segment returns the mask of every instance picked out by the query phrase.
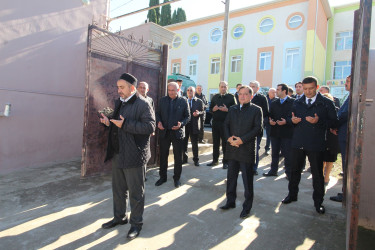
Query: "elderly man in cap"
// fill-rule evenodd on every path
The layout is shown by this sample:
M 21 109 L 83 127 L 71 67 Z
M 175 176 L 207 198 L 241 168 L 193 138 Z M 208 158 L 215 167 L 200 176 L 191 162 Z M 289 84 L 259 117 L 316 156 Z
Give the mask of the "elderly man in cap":
M 145 179 L 145 173 L 144 169 L 151 156 L 150 147 L 150 136 L 155 130 L 156 125 L 154 112 L 152 107 L 146 99 L 136 95 L 137 79 L 129 73 L 123 73 L 117 83 L 117 87 L 120 98 L 115 101 L 115 108 L 113 114 L 109 117 L 102 115 L 100 122 L 109 128 L 109 137 L 106 157 L 105 161 L 112 159 L 112 178 L 113 206 L 114 218 L 101 226 L 105 229 L 113 228 L 118 225 L 123 225 L 128 223 L 128 219 L 126 213 L 128 199 L 130 199 L 131 214 L 130 219 L 131 228 L 128 233 L 127 238 L 131 240 L 138 236 L 142 228 L 143 222 Z

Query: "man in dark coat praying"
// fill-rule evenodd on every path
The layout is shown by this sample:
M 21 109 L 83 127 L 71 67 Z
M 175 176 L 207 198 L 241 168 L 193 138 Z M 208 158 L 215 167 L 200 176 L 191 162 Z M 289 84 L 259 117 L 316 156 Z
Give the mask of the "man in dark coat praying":
M 155 120 L 155 116 L 151 104 L 144 98 L 136 94 L 137 79 L 129 73 L 123 73 L 117 83 L 117 87 L 120 98 L 115 101 L 115 109 L 113 114 L 109 118 L 102 114 L 101 122 L 110 129 L 106 160 L 112 159 L 112 182 L 114 218 L 110 221 L 101 225 L 105 230 L 119 225 L 127 224 L 128 220 L 126 213 L 128 198 L 130 199 L 131 214 L 130 219 L 131 228 L 128 233 L 127 238 L 131 240 L 138 236 L 142 228 L 143 222 L 145 178 L 145 168 L 147 163 L 151 156 L 150 147 L 150 136 L 155 130 L 156 125 Z
M 227 189 L 226 194 L 227 200 L 225 205 L 219 208 L 226 210 L 235 207 L 237 179 L 240 170 L 241 171 L 245 192 L 245 200 L 243 204 L 243 209 L 240 215 L 240 218 L 244 219 L 248 217 L 252 206 L 254 193 L 253 190 L 253 166 L 255 162 L 256 154 L 256 138 L 259 134 L 262 128 L 263 119 L 262 116 L 262 109 L 256 105 L 250 103 L 253 96 L 253 92 L 251 88 L 247 86 L 242 86 L 239 91 L 239 105 L 232 106 L 229 110 L 224 123 L 224 131 L 227 144 L 225 157 L 228 161 L 227 184 Z

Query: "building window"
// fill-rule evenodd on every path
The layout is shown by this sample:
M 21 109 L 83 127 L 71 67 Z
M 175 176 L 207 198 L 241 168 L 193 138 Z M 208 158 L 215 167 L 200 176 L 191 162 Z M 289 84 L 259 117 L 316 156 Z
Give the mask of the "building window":
M 231 59 L 231 72 L 241 72 L 241 65 L 242 57 L 240 56 L 232 56 Z
M 219 74 L 220 70 L 220 58 L 212 58 L 211 61 L 211 74 Z
M 345 79 L 349 74 L 350 76 L 351 70 L 351 61 L 336 61 L 338 62 L 334 62 L 334 72 L 333 79 Z
M 182 41 L 181 37 L 177 36 L 174 38 L 172 45 L 173 47 L 174 48 L 176 49 L 179 48 L 182 42 Z
M 289 69 L 294 69 L 299 67 L 299 65 L 297 65 L 299 61 L 300 53 L 299 48 L 295 48 L 291 49 L 287 49 L 286 54 L 286 68 Z
M 293 16 L 289 19 L 288 24 L 290 28 L 294 29 L 300 26 L 301 25 L 303 20 L 301 16 L 299 15 L 295 15 Z
M 259 62 L 260 60 L 259 66 L 259 70 L 261 71 L 266 70 L 270 70 L 271 68 L 271 60 L 272 52 L 261 52 Z
M 222 31 L 218 28 L 216 28 L 212 30 L 210 34 L 210 37 L 211 41 L 216 42 L 217 42 L 221 39 L 222 35 Z
M 196 34 L 192 34 L 189 38 L 189 45 L 194 47 L 195 46 L 197 45 L 199 41 L 199 37 L 198 34 L 194 33 Z
M 180 73 L 180 63 L 173 63 L 172 68 L 172 73 L 176 74 Z
M 239 24 L 235 26 L 234 27 L 232 30 L 232 36 L 234 39 L 238 39 L 242 37 L 244 33 L 245 29 L 243 25 Z
M 259 25 L 259 30 L 264 33 L 267 33 L 271 31 L 274 26 L 274 21 L 270 18 L 266 18 L 262 20 Z
M 349 32 L 342 32 L 336 33 L 336 37 L 335 50 L 351 50 L 352 48 L 353 36 L 353 32 L 351 31 L 347 31 Z
M 196 75 L 197 61 L 195 60 L 190 60 L 189 63 L 189 75 L 195 76 Z

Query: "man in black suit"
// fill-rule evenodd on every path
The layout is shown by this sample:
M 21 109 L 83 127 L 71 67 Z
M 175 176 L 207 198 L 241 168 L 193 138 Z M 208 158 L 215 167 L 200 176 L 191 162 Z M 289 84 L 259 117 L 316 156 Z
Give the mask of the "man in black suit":
M 254 194 L 253 187 L 253 165 L 255 161 L 255 154 L 256 138 L 262 128 L 262 112 L 261 108 L 249 102 L 253 96 L 252 93 L 252 89 L 247 86 L 242 86 L 239 91 L 239 105 L 235 105 L 230 108 L 224 124 L 225 135 L 227 142 L 227 149 L 225 157 L 228 161 L 227 184 L 226 196 L 227 200 L 225 205 L 220 207 L 221 209 L 226 210 L 235 207 L 237 180 L 239 172 L 241 170 L 245 194 L 245 199 L 240 217 L 243 219 L 248 218 L 252 207 Z
M 204 105 L 204 110 L 206 111 L 206 109 L 208 106 L 208 102 L 205 95 L 202 92 L 202 85 L 197 85 L 196 90 L 195 96 L 201 100 L 203 100 L 202 101 Z M 200 119 L 200 124 L 201 124 L 200 128 L 200 132 L 198 138 L 198 142 L 201 143 L 205 143 L 204 138 L 204 124 L 206 116 L 206 112 L 205 111 L 201 116 Z
M 206 166 L 216 166 L 220 163 L 218 161 L 220 153 L 219 148 L 220 150 L 220 142 L 221 140 L 222 150 L 224 155 L 223 164 L 223 168 L 227 170 L 228 166 L 226 159 L 225 160 L 226 143 L 224 131 L 224 122 L 227 115 L 228 111 L 231 106 L 236 104 L 236 100 L 233 94 L 227 93 L 228 83 L 222 80 L 219 85 L 219 89 L 220 93 L 214 95 L 211 101 L 210 106 L 210 111 L 213 115 L 212 114 L 213 119 L 212 126 L 213 148 L 213 161 Z
M 304 96 L 303 90 L 303 86 L 302 82 L 298 82 L 295 84 L 296 96 L 295 94 L 295 99 L 297 100 Z
M 321 86 L 319 90 L 320 93 L 322 94 L 326 93 L 330 93 L 330 88 L 327 86 Z M 341 104 L 340 106 L 340 101 L 337 97 L 333 97 L 334 99 L 334 103 L 337 108 L 340 108 Z
M 137 79 L 129 73 L 123 73 L 117 82 L 117 86 L 120 99 L 115 100 L 115 112 L 109 117 L 102 115 L 100 122 L 109 128 L 109 136 L 106 160 L 112 159 L 112 178 L 113 206 L 114 218 L 110 221 L 102 225 L 102 228 L 107 229 L 128 223 L 128 219 L 126 215 L 127 204 L 130 200 L 131 215 L 129 220 L 131 227 L 128 233 L 127 238 L 131 240 L 138 236 L 142 228 L 143 223 L 145 178 L 145 171 L 146 165 L 151 156 L 150 145 L 150 135 L 155 131 L 155 118 L 154 111 L 149 102 L 145 99 L 136 95 Z
M 241 88 L 242 84 L 243 83 L 240 83 L 236 85 L 236 93 L 234 95 L 236 99 L 237 105 L 239 102 L 239 98 L 238 100 L 239 96 L 238 97 L 239 93 L 239 89 Z
M 294 99 L 287 95 L 288 91 L 288 86 L 285 84 L 277 84 L 277 94 L 278 98 L 272 104 L 270 108 L 269 122 L 271 129 L 270 134 L 271 138 L 272 152 L 272 157 L 271 168 L 268 173 L 263 173 L 263 176 L 277 176 L 278 170 L 280 149 L 285 161 L 285 172 L 288 179 L 290 175 L 291 165 L 290 161 L 291 161 L 290 153 L 291 149 L 291 140 L 293 133 L 293 124 L 288 124 L 286 120 L 291 113 L 291 110 L 293 105 Z
M 190 112 L 188 103 L 186 98 L 178 96 L 178 84 L 175 82 L 171 82 L 167 84 L 168 95 L 161 98 L 156 113 L 156 120 L 159 131 L 160 142 L 160 168 L 159 172 L 160 178 L 155 184 L 157 187 L 167 181 L 167 174 L 169 150 L 171 142 L 173 146 L 174 162 L 174 174 L 173 178 L 175 187 L 180 187 L 181 185 L 180 178 L 182 170 L 182 158 L 183 140 L 185 136 L 185 125 L 190 121 Z
M 328 128 L 332 128 L 336 125 L 337 119 L 336 109 L 333 103 L 330 99 L 326 98 L 317 92 L 318 86 L 318 80 L 314 77 L 310 76 L 302 80 L 305 98 L 301 98 L 295 101 L 292 108 L 292 113 L 288 120 L 289 124 L 294 124 L 294 130 L 292 140 L 292 167 L 288 186 L 289 192 L 288 196 L 281 202 L 287 204 L 297 200 L 299 188 L 298 187 L 301 177 L 301 173 L 306 155 L 310 163 L 314 190 L 313 195 L 314 205 L 317 212 L 321 214 L 325 213 L 325 209 L 323 205 L 324 195 L 323 158 L 324 152 L 326 148 L 326 133 Z
M 198 147 L 198 138 L 200 130 L 201 123 L 200 122 L 201 116 L 205 111 L 203 102 L 195 96 L 195 88 L 191 86 L 187 90 L 188 103 L 189 105 L 191 118 L 189 122 L 186 124 L 185 131 L 184 145 L 183 152 L 184 152 L 183 159 L 183 163 L 188 163 L 188 155 L 187 153 L 189 136 L 192 145 L 193 157 L 194 165 L 198 167 L 199 166 Z
M 251 101 L 252 103 L 257 105 L 257 106 L 261 107 L 263 114 L 263 123 L 264 125 L 267 121 L 264 120 L 268 119 L 269 113 L 269 108 L 267 98 L 259 92 L 260 87 L 260 83 L 257 81 L 251 81 L 249 85 L 253 90 L 254 96 L 252 100 Z M 256 161 L 253 167 L 254 171 L 254 175 L 258 175 L 257 168 L 258 170 L 259 160 L 259 152 L 261 140 L 263 136 L 263 127 L 257 138 L 256 157 Z

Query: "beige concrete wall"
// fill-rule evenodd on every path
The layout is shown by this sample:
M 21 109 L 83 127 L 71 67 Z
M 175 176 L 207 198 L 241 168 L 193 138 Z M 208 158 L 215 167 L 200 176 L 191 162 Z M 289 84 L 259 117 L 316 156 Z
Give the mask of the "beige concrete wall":
M 44 0 L 26 1 L 17 0 L 3 2 L 0 12 L 0 28 L 1 32 L 0 41 L 0 111 L 8 101 L 12 106 L 11 117 L 0 117 L 0 174 L 33 166 L 80 157 L 82 140 L 85 77 L 86 73 L 87 29 L 93 20 L 103 27 L 107 10 L 107 0 L 91 0 L 91 5 L 83 5 L 82 0 L 72 0 L 56 1 Z

